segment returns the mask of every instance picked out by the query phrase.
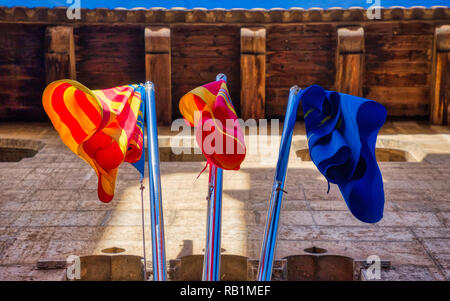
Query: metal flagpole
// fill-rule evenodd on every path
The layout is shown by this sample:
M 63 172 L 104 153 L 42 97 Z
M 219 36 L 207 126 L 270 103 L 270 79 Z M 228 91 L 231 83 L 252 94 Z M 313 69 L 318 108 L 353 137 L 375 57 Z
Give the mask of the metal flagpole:
M 144 280 L 147 280 L 147 269 L 146 250 L 145 229 L 145 225 L 144 208 L 144 195 L 143 197 L 145 186 L 144 188 L 143 181 L 143 180 L 140 181 L 141 199 L 141 207 L 142 227 L 143 247 L 144 271 Z M 144 154 L 145 153 L 141 154 L 144 155 Z
M 216 281 L 220 280 L 220 263 L 221 241 L 222 190 L 223 180 L 223 170 L 211 164 L 209 171 L 209 188 L 207 200 L 208 200 L 206 243 L 204 259 L 202 281 Z M 227 81 L 227 77 L 223 73 L 216 75 L 216 81 L 221 80 Z
M 150 196 L 151 229 L 152 237 L 152 251 L 153 279 L 156 281 L 163 281 L 167 279 L 166 266 L 164 229 L 163 213 L 161 191 L 161 184 L 159 162 L 158 137 L 157 132 L 157 118 L 155 104 L 154 84 L 148 81 L 145 84 L 146 100 L 147 104 L 146 109 L 147 137 L 148 157 L 149 178 Z
M 289 155 L 292 138 L 293 130 L 295 124 L 299 102 L 300 90 L 299 86 L 293 86 L 290 90 L 288 103 L 284 122 L 282 135 L 280 145 L 279 153 L 269 205 L 263 242 L 262 245 L 258 270 L 257 281 L 269 281 L 271 280 L 278 224 L 282 199 L 284 190 L 283 190 L 285 182 Z

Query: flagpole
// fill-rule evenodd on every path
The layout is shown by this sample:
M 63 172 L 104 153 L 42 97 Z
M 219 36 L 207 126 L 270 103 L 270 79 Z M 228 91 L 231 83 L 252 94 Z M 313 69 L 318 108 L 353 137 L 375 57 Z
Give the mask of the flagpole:
M 295 124 L 299 102 L 300 90 L 299 86 L 293 86 L 290 90 L 288 102 L 280 145 L 279 153 L 270 201 L 268 211 L 263 242 L 261 251 L 257 277 L 257 281 L 269 281 L 271 280 L 276 241 L 281 205 L 284 189 L 291 143 L 292 139 L 293 129 Z
M 208 202 L 206 242 L 204 259 L 202 281 L 220 281 L 220 264 L 221 242 L 221 229 L 222 207 L 223 170 L 211 164 L 209 170 L 209 189 L 207 198 Z M 216 81 L 222 80 L 227 81 L 227 76 L 221 73 L 216 76 Z
M 155 103 L 154 84 L 148 81 L 145 84 L 146 104 L 147 142 L 149 177 L 150 208 L 151 220 L 152 248 L 153 279 L 156 281 L 163 281 L 167 279 L 165 250 L 164 227 L 162 202 L 161 191 L 161 185 L 159 159 L 158 139 L 157 128 L 157 119 Z
M 141 209 L 142 229 L 143 249 L 144 269 L 144 274 L 143 276 L 145 281 L 147 281 L 147 268 L 146 249 L 145 230 L 145 223 L 144 204 L 144 190 L 145 188 L 143 184 L 143 180 L 141 178 L 140 182 L 141 200 Z M 144 155 L 144 153 L 141 154 Z

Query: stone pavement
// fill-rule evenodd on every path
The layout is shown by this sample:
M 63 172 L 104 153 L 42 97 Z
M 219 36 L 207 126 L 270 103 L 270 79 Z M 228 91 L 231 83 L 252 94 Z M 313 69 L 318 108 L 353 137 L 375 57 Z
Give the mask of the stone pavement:
M 294 134 L 282 213 L 276 254 L 277 258 L 303 253 L 304 248 L 314 246 L 327 249 L 328 253 L 349 256 L 361 261 L 374 254 L 392 263 L 392 269 L 383 274 L 383 280 L 450 280 L 450 128 L 433 126 L 416 122 L 390 122 L 383 127 L 378 143 L 378 148 L 392 148 L 405 151 L 405 162 L 379 162 L 384 179 L 386 198 L 385 214 L 382 222 L 372 225 L 361 223 L 349 213 L 337 187 L 333 185 L 327 195 L 327 183 L 310 161 L 302 161 L 298 155 L 307 147 L 303 124 L 299 123 Z M 84 162 L 63 145 L 57 134 L 49 124 L 18 123 L 14 124 L 0 124 L 0 148 L 22 143 L 42 147 L 34 157 L 23 159 L 19 162 L 0 162 L 0 280 L 59 280 L 64 278 L 62 270 L 35 270 L 37 260 L 64 260 L 70 255 L 100 254 L 103 248 L 118 247 L 126 249 L 126 254 L 142 255 L 140 192 L 137 173 L 129 163 L 121 166 L 116 186 L 116 196 L 110 204 L 103 204 L 97 198 L 97 180 L 94 171 Z M 225 254 L 238 254 L 258 259 L 278 149 L 279 135 L 273 136 L 270 144 L 257 151 L 256 145 L 264 136 L 249 135 L 247 139 L 249 153 L 240 171 L 228 171 L 224 172 L 222 245 Z M 205 162 L 161 162 L 163 202 L 166 237 L 167 259 L 173 259 L 185 255 L 201 253 L 205 242 L 207 171 L 195 181 Z M 160 146 L 168 150 L 173 133 L 167 128 L 160 128 Z M 147 258 L 151 258 L 150 230 L 147 226 Z M 380 152 L 380 158 L 388 160 L 390 154 Z M 149 207 L 146 201 L 146 220 L 149 225 Z M 37 143 L 9 139 L 41 141 L 41 146 Z M 167 153 L 161 153 L 161 157 L 169 157 Z M 187 137 L 182 141 L 193 141 Z

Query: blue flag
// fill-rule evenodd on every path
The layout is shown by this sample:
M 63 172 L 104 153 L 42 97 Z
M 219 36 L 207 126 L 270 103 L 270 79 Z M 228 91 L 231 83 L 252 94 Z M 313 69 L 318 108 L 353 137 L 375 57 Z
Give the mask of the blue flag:
M 361 221 L 369 223 L 374 223 L 382 219 L 384 206 L 384 192 L 382 176 L 375 157 L 375 146 L 378 133 L 386 119 L 387 111 L 382 105 L 374 101 L 337 92 L 327 91 L 316 84 L 302 91 L 301 100 L 304 114 L 306 131 L 311 159 L 328 182 L 337 184 L 352 214 Z
M 144 139 L 144 124 L 145 110 L 145 106 L 146 98 L 145 89 L 143 85 L 139 85 L 136 89 L 141 95 L 142 100 L 138 116 L 138 119 L 136 124 L 142 131 L 142 139 Z M 131 164 L 139 171 L 140 175 L 140 181 L 142 181 L 144 177 L 145 169 L 145 145 L 143 142 L 142 154 L 139 161 Z

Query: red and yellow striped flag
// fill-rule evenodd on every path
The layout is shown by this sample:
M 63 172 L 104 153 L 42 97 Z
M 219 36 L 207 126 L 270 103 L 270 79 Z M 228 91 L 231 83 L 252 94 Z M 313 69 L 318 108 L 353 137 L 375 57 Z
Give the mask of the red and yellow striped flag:
M 196 127 L 197 142 L 205 157 L 209 163 L 226 170 L 238 170 L 245 157 L 246 153 L 245 141 L 243 132 L 237 119 L 237 115 L 231 100 L 225 80 L 219 80 L 196 88 L 192 90 L 181 98 L 179 104 L 179 108 L 182 115 L 189 124 Z M 214 137 L 211 142 L 211 136 Z
M 130 85 L 101 90 L 91 90 L 75 80 L 59 80 L 49 84 L 43 92 L 43 106 L 52 123 L 66 146 L 92 166 L 98 177 L 98 197 L 103 202 L 110 202 L 114 195 L 115 183 L 119 165 L 124 162 L 136 163 L 142 155 L 143 143 L 143 131 L 142 124 L 137 123 L 138 116 L 144 112 L 140 111 L 143 94 L 137 85 Z

